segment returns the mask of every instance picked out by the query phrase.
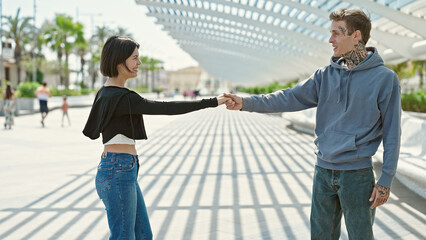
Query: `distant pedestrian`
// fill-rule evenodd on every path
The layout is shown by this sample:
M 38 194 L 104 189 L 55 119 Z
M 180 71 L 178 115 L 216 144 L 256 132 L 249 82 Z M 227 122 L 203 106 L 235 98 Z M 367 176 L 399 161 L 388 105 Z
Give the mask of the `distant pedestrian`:
M 47 82 L 43 82 L 42 86 L 38 87 L 36 91 L 36 95 L 39 101 L 40 106 L 41 120 L 42 127 L 44 127 L 45 126 L 44 121 L 47 116 L 49 111 L 47 106 L 48 98 L 51 97 L 51 93 L 49 89 L 45 86 L 47 86 Z
M 69 104 L 67 102 L 67 97 L 65 94 L 63 97 L 63 103 L 61 107 L 63 113 L 62 118 L 61 125 L 63 128 L 64 124 L 64 117 L 66 117 L 68 121 L 68 125 L 71 126 L 71 122 L 68 114 Z
M 6 90 L 3 96 L 3 110 L 5 115 L 5 119 L 4 128 L 7 129 L 11 129 L 14 124 L 14 116 L 16 101 L 16 97 L 10 85 L 8 84 L 6 88 Z

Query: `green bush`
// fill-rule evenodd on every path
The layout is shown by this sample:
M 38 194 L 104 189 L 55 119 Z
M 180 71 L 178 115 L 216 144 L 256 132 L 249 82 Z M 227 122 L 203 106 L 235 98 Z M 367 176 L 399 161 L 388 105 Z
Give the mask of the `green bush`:
M 148 89 L 143 85 L 138 88 L 129 88 L 129 89 L 138 93 L 149 93 Z
M 34 98 L 36 89 L 40 86 L 40 84 L 36 82 L 23 82 L 18 85 L 17 94 L 18 97 L 27 98 Z
M 287 84 L 280 84 L 277 82 L 272 83 L 267 86 L 259 86 L 247 88 L 242 88 L 241 91 L 242 92 L 253 94 L 266 94 L 270 93 L 283 89 L 290 88 L 294 87 L 297 83 L 297 81 L 293 81 Z
M 86 95 L 91 93 L 95 91 L 96 90 L 92 90 L 87 88 L 82 88 L 80 92 L 81 92 L 82 95 Z
M 420 112 L 426 113 L 426 90 L 425 90 L 417 92 L 402 94 L 401 97 L 401 101 L 402 109 L 405 111 Z
M 78 90 L 65 89 L 59 90 L 56 88 L 49 88 L 52 96 L 64 96 L 62 95 L 71 96 L 77 96 L 81 95 L 81 92 Z

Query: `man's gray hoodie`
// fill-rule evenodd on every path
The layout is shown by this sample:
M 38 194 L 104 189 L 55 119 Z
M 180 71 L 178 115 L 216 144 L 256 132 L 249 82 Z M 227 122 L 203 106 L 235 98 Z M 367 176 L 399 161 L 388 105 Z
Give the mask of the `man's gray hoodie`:
M 243 98 L 243 111 L 258 112 L 288 112 L 317 107 L 316 117 L 315 140 L 317 160 L 316 165 L 327 169 L 342 170 L 353 170 L 367 168 L 372 166 L 372 157 L 376 152 L 382 140 L 384 148 L 382 174 L 377 184 L 389 187 L 395 174 L 399 155 L 401 130 L 400 123 L 401 116 L 400 85 L 396 74 L 384 65 L 382 59 L 375 48 L 367 48 L 370 54 L 366 59 L 352 69 L 348 69 L 342 65 L 343 58 L 331 58 L 331 64 L 316 71 L 311 77 L 294 87 L 265 95 L 252 96 L 247 98 Z

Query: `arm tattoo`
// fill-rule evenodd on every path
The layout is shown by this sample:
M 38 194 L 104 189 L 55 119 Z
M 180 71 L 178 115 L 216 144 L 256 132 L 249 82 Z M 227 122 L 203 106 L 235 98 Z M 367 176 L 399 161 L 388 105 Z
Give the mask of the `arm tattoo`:
M 352 68 L 356 66 L 366 58 L 368 54 L 364 44 L 363 41 L 359 40 L 358 44 L 355 44 L 354 46 L 354 50 L 352 50 L 342 55 L 342 56 L 345 60 L 348 67 L 348 68 Z
M 347 30 L 344 28 L 340 26 L 337 28 L 342 32 L 343 36 L 347 36 L 346 35 Z

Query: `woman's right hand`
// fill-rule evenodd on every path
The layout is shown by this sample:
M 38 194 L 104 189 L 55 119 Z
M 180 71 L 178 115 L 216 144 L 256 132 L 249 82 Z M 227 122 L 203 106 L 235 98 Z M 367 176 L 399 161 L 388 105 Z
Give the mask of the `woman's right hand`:
M 222 94 L 216 97 L 218 102 L 218 105 L 221 105 L 229 101 L 232 101 L 232 99 L 224 96 L 224 94 Z

